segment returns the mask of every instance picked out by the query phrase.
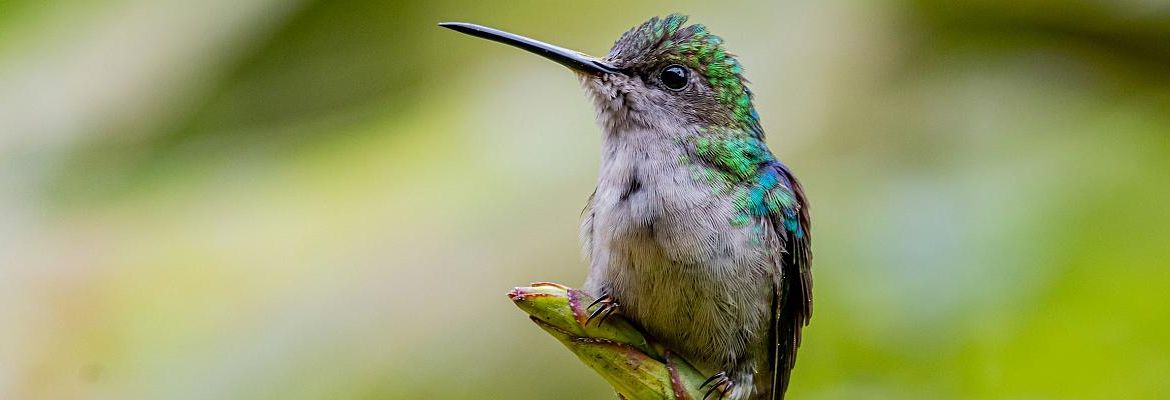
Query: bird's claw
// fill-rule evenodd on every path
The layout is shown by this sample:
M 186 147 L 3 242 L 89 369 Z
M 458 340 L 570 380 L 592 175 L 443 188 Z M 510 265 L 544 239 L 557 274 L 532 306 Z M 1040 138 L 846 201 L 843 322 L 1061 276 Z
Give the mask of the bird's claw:
M 598 319 L 598 325 L 602 324 L 607 319 L 616 312 L 620 305 L 619 304 L 616 299 L 609 295 L 602 295 L 586 307 L 586 310 L 596 307 L 587 318 L 586 325 L 594 319 Z
M 733 381 L 729 378 L 725 372 L 719 372 L 707 379 L 699 388 L 701 390 L 706 387 L 711 386 L 705 393 L 703 400 L 713 399 L 716 400 L 721 400 L 726 399 L 729 394 L 733 391 L 735 385 Z M 712 397 L 713 393 L 717 396 Z

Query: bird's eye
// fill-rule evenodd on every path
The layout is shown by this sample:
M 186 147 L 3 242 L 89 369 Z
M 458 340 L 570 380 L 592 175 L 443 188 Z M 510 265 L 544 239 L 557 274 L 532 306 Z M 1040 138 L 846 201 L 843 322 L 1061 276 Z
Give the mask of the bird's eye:
M 688 76 L 688 70 L 683 66 L 676 64 L 672 64 L 663 69 L 660 74 L 660 80 L 665 87 L 674 91 L 681 91 L 686 87 L 689 81 Z

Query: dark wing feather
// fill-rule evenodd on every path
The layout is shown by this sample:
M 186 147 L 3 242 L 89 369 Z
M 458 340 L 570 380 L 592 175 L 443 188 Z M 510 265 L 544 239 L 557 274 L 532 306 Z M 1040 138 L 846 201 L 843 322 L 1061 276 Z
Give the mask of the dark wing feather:
M 811 291 L 812 287 L 810 242 L 810 220 L 807 200 L 800 184 L 783 164 L 775 163 L 769 167 L 777 169 L 782 187 L 775 190 L 791 190 L 795 203 L 768 216 L 780 242 L 777 258 L 780 275 L 773 292 L 773 325 L 770 335 L 774 344 L 772 355 L 772 400 L 780 400 L 784 398 L 801 340 L 801 330 L 811 319 L 812 305 Z

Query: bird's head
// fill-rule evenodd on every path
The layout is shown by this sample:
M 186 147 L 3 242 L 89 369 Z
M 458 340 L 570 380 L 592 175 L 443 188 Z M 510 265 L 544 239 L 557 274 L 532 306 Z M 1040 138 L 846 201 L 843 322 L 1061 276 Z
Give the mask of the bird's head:
M 502 31 L 466 23 L 444 23 L 439 25 L 465 33 L 519 47 L 562 64 L 577 72 L 594 99 L 603 123 L 610 132 L 641 128 L 722 127 L 745 130 L 760 134 L 759 118 L 752 103 L 752 95 L 739 62 L 724 48 L 722 39 L 712 34 L 701 24 L 686 25 L 687 16 L 673 14 L 664 18 L 655 17 L 633 28 L 622 35 L 604 58 L 598 58 Z

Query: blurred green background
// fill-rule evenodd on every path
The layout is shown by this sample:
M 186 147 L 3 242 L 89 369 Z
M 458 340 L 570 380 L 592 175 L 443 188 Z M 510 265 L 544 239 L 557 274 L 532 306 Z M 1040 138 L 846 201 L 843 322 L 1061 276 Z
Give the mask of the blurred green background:
M 579 285 L 586 273 L 576 238 L 577 216 L 596 179 L 599 137 L 591 106 L 570 72 L 538 57 L 438 28 L 436 21 L 455 20 L 487 24 L 601 55 L 621 32 L 653 15 L 682 11 L 724 38 L 746 67 L 772 147 L 802 178 L 813 202 L 816 311 L 790 389 L 794 399 L 1170 399 L 1170 3 L 1157 0 L 944 0 L 687 2 L 601 1 L 556 3 L 539 1 L 394 2 L 350 0 L 69 1 L 0 1 L 0 399 L 315 399 L 614 398 L 606 384 L 532 324 L 503 297 L 508 288 L 541 279 Z

